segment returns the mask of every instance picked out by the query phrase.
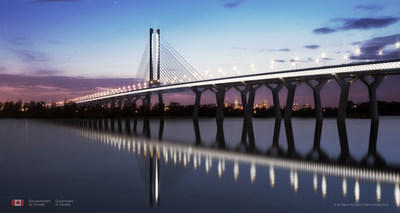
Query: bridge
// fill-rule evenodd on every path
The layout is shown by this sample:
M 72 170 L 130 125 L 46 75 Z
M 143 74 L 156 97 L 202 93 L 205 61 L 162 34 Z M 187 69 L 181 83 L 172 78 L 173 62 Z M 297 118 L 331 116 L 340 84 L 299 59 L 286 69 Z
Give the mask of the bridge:
M 193 117 L 198 118 L 201 95 L 205 90 L 210 90 L 216 95 L 217 111 L 217 119 L 223 119 L 223 113 L 225 92 L 231 88 L 237 89 L 241 94 L 245 118 L 251 119 L 255 94 L 258 87 L 265 85 L 272 91 L 275 110 L 275 117 L 280 120 L 280 107 L 278 94 L 283 86 L 287 88 L 288 92 L 284 115 L 286 120 L 290 119 L 292 110 L 296 87 L 303 82 L 310 86 L 313 92 L 316 117 L 321 120 L 322 114 L 320 92 L 327 80 L 334 79 L 341 88 L 338 115 L 339 120 L 345 119 L 350 86 L 359 79 L 368 87 L 371 119 L 378 120 L 378 113 L 376 95 L 376 90 L 387 75 L 396 75 L 400 73 L 400 60 L 381 61 L 310 68 L 269 72 L 212 79 L 205 79 L 165 40 L 165 46 L 161 44 L 159 28 L 156 32 L 156 40 L 153 39 L 154 30 L 150 28 L 150 42 L 148 54 L 149 58 L 143 57 L 138 73 L 148 75 L 147 81 L 132 85 L 127 85 L 123 87 L 67 100 L 79 104 L 110 103 L 119 107 L 141 99 L 145 107 L 150 107 L 151 95 L 155 94 L 159 96 L 159 104 L 163 104 L 162 94 L 185 90 L 192 90 L 196 95 Z M 161 59 L 161 54 L 165 54 L 165 61 Z M 63 105 L 64 102 L 57 102 Z
M 240 92 L 242 101 L 244 121 L 251 125 L 255 95 L 258 88 L 265 86 L 271 90 L 274 104 L 275 128 L 279 130 L 273 136 L 278 138 L 282 117 L 285 123 L 285 129 L 290 129 L 295 93 L 299 84 L 305 83 L 312 89 L 313 93 L 316 123 L 315 140 L 315 150 L 318 150 L 321 131 L 316 130 L 322 128 L 323 114 L 320 92 L 329 79 L 336 81 L 340 89 L 340 97 L 338 105 L 337 121 L 341 143 L 341 148 L 345 156 L 349 153 L 347 141 L 347 134 L 345 126 L 346 113 L 350 87 L 356 80 L 361 80 L 368 88 L 371 125 L 369 152 L 373 161 L 377 160 L 375 155 L 378 130 L 379 117 L 376 90 L 388 75 L 400 75 L 400 59 L 387 61 L 378 61 L 299 69 L 241 75 L 228 77 L 206 79 L 198 72 L 166 41 L 161 42 L 160 30 L 150 29 L 149 38 L 149 45 L 143 56 L 139 67 L 138 74 L 143 76 L 145 81 L 137 84 L 129 85 L 119 88 L 66 100 L 67 103 L 74 103 L 85 106 L 96 105 L 113 108 L 122 108 L 128 106 L 136 106 L 138 100 L 142 100 L 142 106 L 146 111 L 150 111 L 152 95 L 158 95 L 158 105 L 164 107 L 163 94 L 181 91 L 193 91 L 196 97 L 193 112 L 193 119 L 198 121 L 201 97 L 203 92 L 210 90 L 215 94 L 217 108 L 216 117 L 218 128 L 222 128 L 222 122 L 224 118 L 224 100 L 226 91 L 233 88 Z M 279 97 L 279 93 L 284 86 L 287 90 L 286 104 L 282 115 Z M 293 134 L 287 134 L 288 142 L 293 141 Z M 294 149 L 294 143 L 289 145 L 289 149 Z M 143 131 L 147 131 L 146 123 L 144 123 Z M 251 137 L 249 134 L 243 137 Z M 63 101 L 58 104 L 65 104 Z

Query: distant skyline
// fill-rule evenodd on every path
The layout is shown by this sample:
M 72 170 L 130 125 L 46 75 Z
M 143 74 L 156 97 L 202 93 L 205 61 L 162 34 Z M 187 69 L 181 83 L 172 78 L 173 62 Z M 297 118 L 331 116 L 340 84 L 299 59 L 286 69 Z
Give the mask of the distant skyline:
M 273 1 L 229 0 L 205 1 L 161 1 L 99 0 L 2 0 L 0 6 L 0 77 L 5 74 L 7 81 L 0 79 L 0 101 L 15 99 L 32 100 L 42 99 L 48 101 L 65 96 L 68 98 L 83 94 L 76 89 L 88 79 L 102 78 L 90 88 L 86 88 L 85 92 L 92 92 L 118 85 L 122 86 L 127 80 L 135 78 L 141 57 L 148 42 L 148 31 L 150 27 L 161 28 L 161 37 L 171 43 L 205 78 L 209 72 L 217 78 L 219 69 L 230 75 L 235 75 L 238 69 L 242 73 L 251 72 L 250 63 L 259 72 L 268 72 L 294 68 L 291 63 L 296 59 L 296 67 L 301 68 L 348 63 L 364 60 L 376 60 L 400 58 L 400 49 L 396 49 L 395 43 L 400 41 L 400 11 L 397 0 L 374 1 L 370 0 L 344 1 Z M 48 82 L 53 88 L 47 87 L 36 79 L 54 77 L 76 79 L 67 85 Z M 108 78 L 121 79 L 121 83 L 103 84 Z M 390 91 L 382 93 L 384 99 L 393 98 Z M 391 85 L 387 88 L 396 88 L 398 80 L 391 80 Z M 21 76 L 25 78 L 24 83 L 18 83 Z

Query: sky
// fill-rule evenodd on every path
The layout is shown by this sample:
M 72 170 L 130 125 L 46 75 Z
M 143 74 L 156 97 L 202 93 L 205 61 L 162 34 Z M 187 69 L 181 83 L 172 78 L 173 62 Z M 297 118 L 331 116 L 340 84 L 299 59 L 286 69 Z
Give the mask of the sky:
M 108 88 L 123 86 L 126 82 L 134 81 L 142 56 L 148 44 L 148 31 L 150 27 L 161 29 L 161 37 L 167 41 L 204 77 L 209 77 L 210 73 L 217 78 L 221 70 L 228 75 L 236 75 L 239 69 L 241 73 L 258 72 L 270 72 L 294 68 L 291 62 L 296 58 L 296 68 L 302 68 L 362 61 L 400 58 L 400 50 L 395 48 L 395 43 L 400 40 L 400 8 L 397 0 L 383 0 L 325 1 L 313 0 L 303 1 L 287 0 L 275 1 L 241 0 L 204 0 L 194 1 L 144 0 L 140 1 L 128 0 L 1 0 L 0 5 L 0 92 L 0 101 L 13 100 L 37 100 L 54 101 Z M 398 83 L 397 77 L 390 77 L 383 88 L 377 92 L 383 94 L 382 99 L 400 100 L 393 89 Z M 365 89 L 360 85 L 350 95 L 360 102 L 366 99 Z M 333 85 L 327 87 L 327 95 L 338 89 Z M 299 94 L 311 95 L 305 87 Z M 299 103 L 313 99 L 298 99 Z M 337 100 L 328 100 L 329 105 Z

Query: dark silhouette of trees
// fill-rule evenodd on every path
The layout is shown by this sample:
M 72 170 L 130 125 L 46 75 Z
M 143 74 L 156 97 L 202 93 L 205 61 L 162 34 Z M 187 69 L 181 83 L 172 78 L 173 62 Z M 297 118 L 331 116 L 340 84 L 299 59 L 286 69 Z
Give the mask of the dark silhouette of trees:
M 166 106 L 161 106 L 157 104 L 153 105 L 148 112 L 143 105 L 129 104 L 122 108 L 112 107 L 102 103 L 87 105 L 78 105 L 74 103 L 69 103 L 60 107 L 55 107 L 53 103 L 50 106 L 43 102 L 36 102 L 22 103 L 22 101 L 12 102 L 8 101 L 3 103 L 0 102 L 0 118 L 93 118 L 147 116 L 173 116 L 188 117 L 192 116 L 193 110 L 193 105 L 184 106 L 173 102 Z M 369 103 L 354 104 L 353 102 L 348 102 L 348 117 L 361 118 L 369 118 Z M 400 102 L 387 102 L 379 101 L 378 104 L 380 115 L 400 115 Z M 203 117 L 214 117 L 218 108 L 214 105 L 202 105 L 199 111 L 199 115 Z M 274 117 L 272 107 L 266 108 L 260 107 L 253 110 L 253 117 Z M 239 117 L 243 116 L 243 112 L 240 108 L 236 108 L 231 105 L 224 107 L 224 115 L 228 117 Z M 304 107 L 293 112 L 293 116 L 298 117 L 314 117 L 314 109 L 310 107 Z M 337 108 L 329 107 L 323 108 L 324 117 L 335 117 L 337 113 Z M 283 108 L 281 113 L 284 113 Z

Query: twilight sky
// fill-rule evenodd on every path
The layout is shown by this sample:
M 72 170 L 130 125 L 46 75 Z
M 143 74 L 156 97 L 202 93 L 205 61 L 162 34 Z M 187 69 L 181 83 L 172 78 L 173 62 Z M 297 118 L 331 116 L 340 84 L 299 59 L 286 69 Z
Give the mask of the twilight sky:
M 306 1 L 210 0 L 189 1 L 149 0 L 136 1 L 132 0 L 0 0 L 0 101 L 11 100 L 57 100 L 107 88 L 122 86 L 134 78 L 147 43 L 149 27 L 160 27 L 161 36 L 174 46 L 204 77 L 211 73 L 218 77 L 218 68 L 229 75 L 235 75 L 238 69 L 242 73 L 251 72 L 250 64 L 254 64 L 256 72 L 268 72 L 285 69 L 292 69 L 290 61 L 297 57 L 299 61 L 296 67 L 301 68 L 333 64 L 339 64 L 362 60 L 374 60 L 400 58 L 400 50 L 393 45 L 400 40 L 400 10 L 398 0 L 381 0 L 328 1 L 310 0 Z M 383 95 L 381 99 L 400 99 L 393 91 L 399 91 L 398 82 L 400 78 L 392 77 L 379 92 Z M 355 89 L 351 96 L 356 100 L 363 101 L 366 95 L 363 86 L 359 90 Z M 306 97 L 312 94 L 307 89 L 303 89 Z M 322 54 L 326 55 L 325 60 L 321 59 Z M 355 53 L 359 47 L 361 54 Z M 358 99 L 361 92 L 364 98 Z M 274 61 L 273 70 L 270 61 Z M 311 100 L 299 99 L 299 102 Z M 344 55 L 350 57 L 346 61 Z M 377 54 L 382 50 L 382 55 Z M 329 96 L 329 84 L 327 90 Z

